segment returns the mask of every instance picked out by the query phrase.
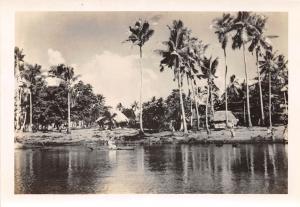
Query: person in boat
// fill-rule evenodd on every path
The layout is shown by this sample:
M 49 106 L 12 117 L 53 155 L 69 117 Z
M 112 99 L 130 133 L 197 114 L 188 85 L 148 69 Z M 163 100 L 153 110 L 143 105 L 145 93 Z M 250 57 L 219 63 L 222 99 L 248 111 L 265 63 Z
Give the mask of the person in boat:
M 108 148 L 112 150 L 116 150 L 117 148 L 116 144 L 114 144 L 116 143 L 111 140 L 108 140 Z

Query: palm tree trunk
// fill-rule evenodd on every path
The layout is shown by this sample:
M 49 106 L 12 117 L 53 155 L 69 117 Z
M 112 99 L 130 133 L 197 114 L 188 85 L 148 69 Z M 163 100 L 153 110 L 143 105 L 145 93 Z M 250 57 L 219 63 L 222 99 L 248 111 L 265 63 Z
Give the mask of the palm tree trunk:
M 196 111 L 197 123 L 197 130 L 200 130 L 200 120 L 199 116 L 198 103 L 196 99 L 196 93 L 198 92 L 195 93 L 193 85 L 193 82 L 192 84 L 192 91 L 194 99 Z
M 139 118 L 140 122 L 140 132 L 142 133 L 144 132 L 143 127 L 143 123 L 142 116 L 143 112 L 142 103 L 142 94 L 143 78 L 142 63 L 142 47 L 140 47 L 140 62 L 139 60 L 140 66 L 140 77 L 141 75 L 140 80 L 140 114 Z
M 25 108 L 24 118 L 23 123 L 21 127 L 21 131 L 24 131 L 27 117 L 27 111 Z
M 184 129 L 184 133 L 188 133 L 187 132 L 186 120 L 184 107 L 182 94 L 181 79 L 181 75 L 179 71 L 178 73 L 178 84 L 180 99 L 181 110 L 182 114 L 183 124 Z
M 247 105 L 248 121 L 248 126 L 251 127 L 252 127 L 251 117 L 250 108 L 249 93 L 248 77 L 246 63 L 245 49 L 245 45 L 243 41 L 243 49 L 244 65 L 245 69 L 246 83 L 246 93 Z
M 212 117 L 214 117 L 214 105 L 213 96 L 212 89 L 210 89 L 210 93 L 211 103 L 211 107 Z
M 32 114 L 33 116 L 32 111 L 32 94 L 30 89 L 29 95 L 30 109 L 30 121 L 28 131 L 31 132 L 32 132 Z
M 227 92 L 227 70 L 228 72 L 227 63 L 227 59 L 226 52 L 225 48 L 223 49 L 224 53 L 225 67 L 225 113 L 226 123 L 226 127 L 228 127 L 228 112 L 227 114 L 228 108 L 228 99 L 227 95 L 228 97 Z
M 19 86 L 20 77 L 19 62 L 18 58 L 17 56 L 16 63 L 16 72 L 15 77 L 16 75 L 16 85 L 15 87 L 17 88 L 16 95 L 16 101 L 15 99 L 16 103 L 16 130 L 20 130 L 21 128 L 21 90 Z
M 71 126 L 70 127 L 71 122 L 70 115 L 70 92 L 68 89 L 68 124 L 67 133 L 70 134 L 71 132 L 70 128 Z
M 192 82 L 190 86 L 188 75 L 187 77 L 188 90 L 190 101 L 190 114 L 191 112 L 190 121 L 190 125 L 192 129 L 193 125 L 193 113 L 192 109 L 194 108 L 192 108 L 193 102 L 192 103 L 191 93 L 190 93 Z
M 206 106 L 205 118 L 206 122 L 206 128 L 208 135 L 210 132 L 208 122 L 208 105 L 209 101 L 210 87 L 208 83 L 208 89 L 207 93 Z
M 261 79 L 259 70 L 258 59 L 258 54 L 256 51 L 256 64 L 257 68 L 258 80 L 259 90 L 260 98 L 261 114 L 261 122 L 262 120 L 261 125 L 263 126 L 265 123 L 264 108 L 263 103 L 262 92 L 261 83 Z
M 285 92 L 285 91 L 283 92 L 284 96 L 284 101 L 286 113 L 288 114 L 288 109 L 287 106 L 288 108 L 287 103 Z
M 271 89 L 271 73 L 269 70 L 269 121 L 270 131 L 272 128 L 272 109 L 271 94 L 272 96 Z
M 246 112 L 245 101 L 243 101 L 243 115 L 244 121 L 245 127 L 247 122 L 246 119 Z

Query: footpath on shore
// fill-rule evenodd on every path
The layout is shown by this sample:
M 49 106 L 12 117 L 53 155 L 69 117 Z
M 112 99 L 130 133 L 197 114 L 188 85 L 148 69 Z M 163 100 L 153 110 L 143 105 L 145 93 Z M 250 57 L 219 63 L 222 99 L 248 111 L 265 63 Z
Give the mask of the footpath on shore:
M 27 132 L 15 132 L 15 145 L 20 145 L 16 147 L 29 146 L 52 146 L 75 145 L 87 144 L 104 145 L 109 140 L 113 140 L 118 144 L 155 144 L 178 143 L 197 143 L 208 144 L 213 143 L 218 144 L 251 143 L 287 143 L 287 130 L 285 131 L 283 126 L 274 127 L 273 136 L 271 136 L 266 127 L 251 127 L 253 128 L 239 127 L 234 129 L 235 136 L 232 138 L 230 130 L 212 130 L 210 134 L 207 134 L 206 130 L 196 131 L 191 131 L 187 134 L 180 132 L 174 132 L 166 131 L 155 133 L 145 133 L 144 136 L 140 136 L 137 129 L 126 128 L 122 128 L 110 130 L 99 130 L 98 128 L 80 129 L 72 130 L 72 134 L 67 134 L 64 132 L 37 132 L 33 133 Z

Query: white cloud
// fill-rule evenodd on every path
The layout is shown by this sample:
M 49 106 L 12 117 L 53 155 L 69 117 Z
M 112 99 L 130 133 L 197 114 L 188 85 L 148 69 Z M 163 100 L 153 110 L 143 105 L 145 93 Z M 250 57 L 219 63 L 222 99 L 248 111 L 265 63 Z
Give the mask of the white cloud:
M 62 55 L 61 52 L 60 52 L 56 50 L 51 49 L 53 48 L 49 48 L 48 51 L 48 61 L 50 65 L 55 65 L 65 63 L 65 60 Z
M 95 55 L 86 63 L 80 66 L 80 72 L 79 72 L 82 76 L 81 78 L 84 82 L 89 83 L 93 86 L 96 93 L 102 93 L 106 98 L 108 104 L 114 107 L 117 103 L 121 102 L 126 106 L 130 104 L 135 100 L 139 100 L 140 84 L 140 76 L 139 59 L 138 55 L 131 55 L 123 56 L 113 53 L 109 51 L 104 51 L 103 53 Z M 154 94 L 153 88 L 151 87 L 157 78 L 157 74 L 148 68 L 143 67 L 143 100 L 146 100 Z

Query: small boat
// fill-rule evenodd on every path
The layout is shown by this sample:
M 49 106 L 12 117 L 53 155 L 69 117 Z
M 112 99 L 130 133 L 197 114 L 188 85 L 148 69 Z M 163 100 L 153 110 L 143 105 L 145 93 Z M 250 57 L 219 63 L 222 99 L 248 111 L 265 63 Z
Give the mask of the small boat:
M 126 146 L 116 146 L 115 142 L 114 142 L 110 140 L 108 142 L 108 149 L 111 150 L 134 150 L 134 147 Z
M 126 146 L 120 146 L 115 149 L 116 150 L 134 150 L 134 147 Z
M 233 143 L 232 146 L 234 148 L 238 147 L 238 144 L 237 143 Z
M 223 143 L 216 143 L 215 145 L 218 147 L 222 147 L 223 145 Z

